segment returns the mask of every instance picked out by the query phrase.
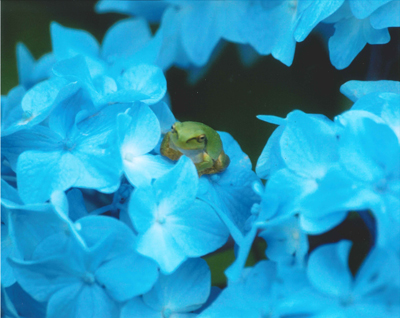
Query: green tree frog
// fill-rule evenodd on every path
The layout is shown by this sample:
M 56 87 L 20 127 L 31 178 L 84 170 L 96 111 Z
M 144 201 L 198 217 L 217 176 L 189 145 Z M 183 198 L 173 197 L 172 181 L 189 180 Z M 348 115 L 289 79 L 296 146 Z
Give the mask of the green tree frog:
M 165 135 L 161 145 L 161 154 L 173 160 L 178 160 L 182 155 L 186 155 L 188 157 L 195 163 L 199 176 L 206 174 L 212 174 L 220 172 L 227 168 L 230 162 L 229 157 L 225 154 L 220 136 L 214 129 L 204 124 L 196 122 L 187 121 L 185 122 L 177 122 L 172 125 L 172 130 Z

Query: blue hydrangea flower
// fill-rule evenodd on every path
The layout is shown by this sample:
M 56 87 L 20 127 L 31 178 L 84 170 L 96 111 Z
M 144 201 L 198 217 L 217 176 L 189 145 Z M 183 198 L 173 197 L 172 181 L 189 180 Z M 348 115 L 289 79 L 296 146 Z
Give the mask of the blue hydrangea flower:
M 307 291 L 309 301 L 304 303 L 306 308 L 309 303 L 315 301 L 319 301 L 322 305 L 320 311 L 320 316 L 330 316 L 353 317 L 357 316 L 368 317 L 388 317 L 394 315 L 399 312 L 400 306 L 399 299 L 395 300 L 395 289 L 399 287 L 400 278 L 397 271 L 392 270 L 400 267 L 399 259 L 394 258 L 387 250 L 375 248 L 370 252 L 358 271 L 355 277 L 352 276 L 348 266 L 348 258 L 351 246 L 351 242 L 347 241 L 338 242 L 340 243 L 324 245 L 316 249 L 310 256 L 308 264 L 308 276 L 312 286 L 321 294 L 319 295 L 312 291 Z
M 198 187 L 198 174 L 193 162 L 183 155 L 173 169 L 154 181 L 153 185 L 138 187 L 131 196 L 129 206 L 129 213 L 133 224 L 138 234 L 138 241 L 137 250 L 142 254 L 150 257 L 157 261 L 162 272 L 166 274 L 171 273 L 188 258 L 198 257 L 210 253 L 223 245 L 229 236 L 226 228 L 212 208 L 202 201 L 195 199 Z
M 159 279 L 150 291 L 141 297 L 135 298 L 127 302 L 121 310 L 121 318 L 145 317 L 149 318 L 172 317 L 195 317 L 195 314 L 189 314 L 204 304 L 208 298 L 210 293 L 211 274 L 206 262 L 200 258 L 188 260 L 181 265 L 175 272 L 169 275 L 160 274 Z
M 75 315 L 103 317 L 117 317 L 119 303 L 141 294 L 149 290 L 157 280 L 158 274 L 156 263 L 136 253 L 135 248 L 135 237 L 129 228 L 117 220 L 107 217 L 84 217 L 72 226 L 79 238 L 80 242 L 74 240 L 75 236 L 68 236 L 66 231 L 57 231 L 44 239 L 37 245 L 33 252 L 30 260 L 14 259 L 10 260 L 19 284 L 35 299 L 39 301 L 48 301 L 47 310 L 47 317 L 71 317 Z M 32 229 L 36 224 L 30 224 Z
M 304 265 L 304 261 L 308 251 L 308 237 L 301 228 L 299 222 L 298 217 L 294 216 L 288 216 L 290 217 L 285 217 L 276 222 L 268 222 L 272 224 L 266 224 L 266 229 L 262 230 L 259 234 L 267 243 L 266 256 L 271 260 L 288 265 Z
M 28 130 L 24 130 L 3 138 L 2 143 L 3 153 L 17 172 L 17 179 L 19 191 L 22 199 L 27 203 L 42 202 L 47 200 L 55 190 L 65 190 L 73 186 L 77 187 L 92 188 L 105 192 L 114 192 L 119 186 L 122 167 L 120 160 L 114 160 L 118 154 L 118 149 L 116 145 L 116 115 L 127 108 L 125 104 L 114 105 L 94 114 L 88 119 L 75 123 L 75 115 L 69 113 L 74 106 L 79 108 L 82 104 L 82 100 L 79 95 L 75 95 L 64 104 L 65 108 L 60 107 L 58 112 L 53 112 L 52 117 L 49 122 L 50 127 L 40 126 L 35 126 Z

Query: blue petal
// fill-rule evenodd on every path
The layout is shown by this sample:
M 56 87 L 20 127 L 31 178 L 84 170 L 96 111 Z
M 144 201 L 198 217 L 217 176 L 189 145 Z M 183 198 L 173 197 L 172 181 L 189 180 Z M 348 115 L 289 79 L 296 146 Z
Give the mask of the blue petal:
M 181 210 L 185 210 L 192 205 L 197 192 L 198 184 L 198 176 L 197 171 L 192 161 L 187 156 L 182 156 L 178 161 L 175 167 L 154 182 L 154 187 L 157 197 L 157 201 L 162 208 L 163 215 L 167 215 L 172 214 Z
M 384 44 L 390 41 L 390 37 L 387 29 L 380 30 L 376 30 L 371 27 L 369 23 L 369 19 L 361 20 L 354 18 L 350 18 L 340 21 L 335 24 L 335 33 L 329 40 L 329 48 L 331 63 L 338 69 L 343 69 L 347 67 L 364 47 L 366 43 L 373 44 Z
M 392 1 L 379 8 L 371 15 L 370 20 L 371 26 L 376 29 L 383 29 L 389 27 L 400 27 L 400 18 L 398 13 L 400 10 L 400 1 Z
M 68 266 L 70 262 L 66 262 L 66 257 L 55 256 L 44 260 L 32 261 L 21 261 L 13 259 L 9 260 L 14 269 L 15 275 L 19 283 L 23 288 L 26 291 L 37 301 L 47 301 L 54 293 L 63 288 L 72 285 L 76 286 L 77 289 L 81 284 L 80 279 L 74 276 L 74 270 Z
M 315 288 L 329 295 L 339 297 L 345 297 L 349 295 L 351 291 L 353 278 L 348 267 L 348 257 L 352 243 L 349 241 L 343 241 L 333 244 L 327 244 L 319 247 L 310 255 L 308 263 L 308 278 Z
M 218 10 L 215 10 L 212 2 L 202 3 L 194 3 L 192 8 L 189 7 L 181 10 L 185 10 L 182 22 L 181 23 L 181 30 L 182 44 L 192 63 L 198 66 L 202 66 L 207 63 L 213 50 L 221 38 L 221 35 L 218 29 L 217 22 L 218 20 L 217 16 Z
M 130 300 L 125 304 L 124 305 L 121 310 L 121 314 L 120 318 L 140 318 L 144 317 L 149 318 L 164 318 L 164 316 L 162 312 L 157 310 L 155 310 L 147 306 L 143 301 L 141 297 L 137 297 Z
M 388 2 L 393 1 L 391 0 L 350 0 L 349 2 L 352 12 L 357 19 L 363 19 L 371 15 L 374 11 Z
M 181 247 L 177 243 L 173 237 L 168 227 L 161 223 L 155 222 L 150 229 L 138 237 L 138 243 L 137 248 L 138 252 L 155 260 L 158 264 L 162 273 L 167 274 L 174 272 L 179 265 L 185 261 L 187 257 Z
M 289 114 L 287 118 L 287 124 L 280 139 L 280 144 L 281 154 L 288 168 L 303 176 L 311 176 L 315 178 L 322 177 L 330 166 L 339 159 L 337 150 L 338 145 L 333 124 L 330 121 L 317 119 L 300 111 L 294 111 Z
M 156 116 L 147 105 L 139 105 L 138 106 L 131 108 L 128 114 L 119 114 L 117 119 L 118 123 L 119 137 L 121 145 L 121 154 L 124 159 L 128 154 L 132 157 L 143 155 L 151 151 L 157 144 L 161 135 L 160 126 Z
M 143 302 L 153 309 L 161 311 L 167 308 L 174 312 L 178 312 L 182 313 L 192 311 L 196 309 L 206 302 L 210 292 L 211 278 L 210 271 L 206 262 L 202 259 L 190 259 L 181 265 L 175 272 L 170 275 L 160 275 L 159 279 L 151 291 L 144 295 L 143 296 Z
M 158 277 L 158 269 L 156 264 L 154 261 L 132 251 L 131 253 L 118 256 L 113 258 L 100 266 L 95 273 L 96 280 L 102 285 L 104 285 L 109 295 L 114 299 L 118 301 L 124 301 L 149 291 L 156 281 Z
M 169 218 L 166 218 L 167 225 L 175 240 L 179 245 L 188 257 L 197 257 L 205 255 L 214 251 L 226 243 L 229 235 L 227 228 L 214 211 L 209 205 L 197 199 L 191 206 L 190 208 L 175 213 L 169 222 Z
M 377 81 L 357 81 L 353 80 L 347 82 L 340 87 L 340 92 L 350 99 L 351 101 L 355 102 L 362 97 L 371 93 L 380 92 L 389 92 L 393 93 L 400 94 L 400 82 L 394 81 L 385 80 Z M 352 109 L 355 109 L 353 105 Z
M 153 2 L 139 1 L 121 1 L 105 0 L 101 0 L 96 4 L 95 9 L 97 13 L 104 13 L 113 12 L 130 15 L 138 16 L 142 16 L 151 22 L 157 22 L 160 20 L 164 10 L 169 4 L 168 2 L 158 1 Z
M 123 72 L 116 80 L 118 85 L 119 90 L 125 91 L 127 92 L 131 91 L 137 93 L 147 96 L 147 98 L 142 99 L 142 102 L 150 104 L 153 104 L 161 100 L 164 96 L 166 92 L 166 80 L 163 73 L 161 69 L 157 67 L 152 65 L 141 64 L 139 65 L 133 66 Z
M 300 19 L 297 25 L 294 33 L 294 37 L 297 42 L 303 41 L 315 27 L 321 21 L 328 17 L 333 13 L 343 4 L 344 0 L 337 0 L 331 1 L 320 0 L 316 1 L 313 1 L 311 5 L 305 10 Z
M 258 159 L 256 167 L 256 172 L 259 177 L 264 179 L 268 179 L 271 175 L 282 168 L 286 167 L 285 161 L 283 159 L 281 154 L 280 145 L 279 141 L 285 128 L 284 126 L 281 126 L 274 130 L 274 131 L 270 137 L 259 158 Z
M 94 283 L 93 285 L 69 286 L 60 290 L 52 296 L 48 304 L 47 316 L 49 318 L 88 317 L 111 318 L 118 318 L 118 306 L 107 294 L 101 287 Z
M 16 56 L 17 60 L 18 72 L 19 83 L 23 86 L 28 89 L 34 84 L 31 79 L 31 75 L 34 67 L 35 61 L 33 57 L 27 47 L 22 43 L 18 43 L 16 49 Z
M 20 195 L 23 201 L 27 203 L 36 203 L 43 202 L 50 198 L 51 194 L 57 190 L 65 190 L 72 186 L 78 178 L 81 164 L 73 155 L 68 152 L 63 153 L 62 151 L 53 150 L 44 152 L 38 151 L 27 151 L 21 154 L 18 159 L 17 170 L 17 181 Z
M 80 54 L 92 57 L 97 57 L 99 54 L 99 45 L 96 39 L 89 33 L 85 31 L 64 27 L 56 22 L 52 22 L 50 28 L 52 43 L 53 51 L 58 60 L 70 58 L 76 55 Z
M 349 116 L 347 125 L 341 134 L 340 139 L 340 153 L 341 161 L 347 170 L 357 179 L 368 182 L 377 182 L 393 172 L 398 164 L 396 158 L 400 157 L 400 147 L 396 135 L 387 125 L 377 122 L 369 118 L 353 117 Z M 386 155 L 382 157 L 382 150 Z
M 102 44 L 101 53 L 103 58 L 109 63 L 115 61 L 116 59 L 129 57 L 141 49 L 150 41 L 152 36 L 149 26 L 145 20 L 141 18 L 130 19 L 119 21 L 112 26 L 110 28 L 105 35 Z
M 79 189 L 71 189 L 71 190 L 67 192 L 67 195 L 69 207 L 69 217 L 71 221 L 75 221 L 85 216 L 87 216 L 88 212 L 87 212 L 84 200 L 82 193 Z
M 167 104 L 163 101 L 162 101 L 158 103 L 150 106 L 151 110 L 153 111 L 157 118 L 160 124 L 161 132 L 163 134 L 165 134 L 170 131 L 171 127 L 176 121 L 176 120 L 171 110 Z

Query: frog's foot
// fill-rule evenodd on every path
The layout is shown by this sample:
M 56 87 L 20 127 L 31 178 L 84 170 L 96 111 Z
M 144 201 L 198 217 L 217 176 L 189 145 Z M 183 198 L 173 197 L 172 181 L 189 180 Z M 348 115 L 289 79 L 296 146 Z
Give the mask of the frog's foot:
M 182 153 L 181 152 L 177 150 L 172 148 L 170 145 L 170 133 L 168 132 L 164 137 L 164 138 L 161 144 L 160 151 L 162 155 L 167 157 L 172 160 L 178 160 L 182 155 Z
M 204 174 L 213 174 L 221 172 L 227 168 L 229 166 L 230 160 L 229 156 L 224 153 L 223 149 L 217 160 L 214 160 L 214 162 L 213 166 L 202 171 L 198 171 L 199 177 Z

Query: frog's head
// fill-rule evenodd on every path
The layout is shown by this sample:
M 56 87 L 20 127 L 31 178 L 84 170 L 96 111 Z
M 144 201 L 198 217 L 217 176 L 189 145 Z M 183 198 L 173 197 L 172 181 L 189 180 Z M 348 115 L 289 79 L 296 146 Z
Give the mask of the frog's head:
M 200 123 L 187 121 L 188 122 L 175 122 L 172 126 L 170 137 L 170 141 L 176 146 L 182 149 L 189 150 L 205 149 L 207 141 L 206 131 L 204 129 L 204 125 Z

